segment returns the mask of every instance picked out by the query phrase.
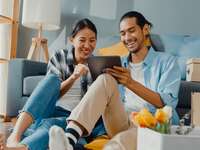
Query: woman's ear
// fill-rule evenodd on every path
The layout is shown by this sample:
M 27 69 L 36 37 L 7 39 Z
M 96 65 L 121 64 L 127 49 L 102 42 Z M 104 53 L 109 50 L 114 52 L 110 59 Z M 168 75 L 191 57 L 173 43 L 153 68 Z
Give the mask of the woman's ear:
M 73 38 L 72 37 L 68 37 L 67 39 L 67 43 L 68 41 L 71 45 L 73 42 Z
M 143 32 L 145 36 L 148 36 L 150 33 L 150 26 L 147 24 L 145 24 L 143 28 Z

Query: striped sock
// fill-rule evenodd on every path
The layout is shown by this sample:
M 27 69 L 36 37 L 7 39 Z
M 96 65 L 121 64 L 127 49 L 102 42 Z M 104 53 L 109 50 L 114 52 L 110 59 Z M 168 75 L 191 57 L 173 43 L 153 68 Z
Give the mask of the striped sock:
M 81 135 L 82 137 L 83 132 L 78 125 L 72 122 L 69 122 L 69 123 L 66 128 L 65 136 L 68 138 L 69 142 L 70 145 L 74 148 L 75 145 L 80 137 Z

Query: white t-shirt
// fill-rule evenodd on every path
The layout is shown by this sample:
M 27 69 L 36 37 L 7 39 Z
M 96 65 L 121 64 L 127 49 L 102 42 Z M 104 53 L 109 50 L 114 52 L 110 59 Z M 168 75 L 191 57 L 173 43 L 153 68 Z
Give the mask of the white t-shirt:
M 68 92 L 67 92 L 57 101 L 56 106 L 59 106 L 67 110 L 71 111 L 77 106 L 81 99 L 81 92 L 80 79 L 81 78 L 77 79 L 69 90 Z
M 140 109 L 144 108 L 147 103 L 147 102 L 133 92 L 127 88 L 125 88 L 125 107 L 127 112 L 129 113 L 133 111 L 140 111 Z M 131 63 L 133 62 L 129 62 L 129 66 L 128 66 L 131 72 L 131 78 L 135 80 L 143 85 L 145 84 L 144 79 L 143 62 L 142 62 L 135 64 Z
M 81 99 L 81 86 L 80 81 L 81 83 L 81 77 L 77 79 L 69 90 L 57 101 L 56 106 L 59 106 L 67 110 L 71 111 L 77 106 Z M 87 75 L 88 82 L 88 86 L 90 86 L 92 82 L 91 74 L 89 71 Z

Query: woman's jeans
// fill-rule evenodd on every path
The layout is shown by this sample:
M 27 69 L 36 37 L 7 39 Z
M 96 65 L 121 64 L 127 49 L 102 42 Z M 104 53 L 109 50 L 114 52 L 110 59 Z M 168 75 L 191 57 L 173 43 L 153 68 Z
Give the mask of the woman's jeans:
M 31 115 L 34 121 L 34 122 L 25 132 L 20 143 L 28 146 L 29 150 L 45 150 L 48 148 L 49 136 L 48 132 L 51 127 L 51 126 L 56 125 L 60 127 L 64 130 L 65 130 L 67 124 L 66 119 L 70 114 L 70 111 L 68 111 L 60 107 L 56 106 L 56 103 L 59 98 L 60 94 L 60 90 L 61 82 L 59 78 L 56 75 L 52 74 L 48 74 L 50 75 L 46 75 L 44 79 L 40 82 L 27 101 L 24 107 L 21 111 L 22 112 L 26 112 Z M 90 136 L 92 138 L 93 138 L 106 133 L 105 130 L 102 119 L 100 118 Z

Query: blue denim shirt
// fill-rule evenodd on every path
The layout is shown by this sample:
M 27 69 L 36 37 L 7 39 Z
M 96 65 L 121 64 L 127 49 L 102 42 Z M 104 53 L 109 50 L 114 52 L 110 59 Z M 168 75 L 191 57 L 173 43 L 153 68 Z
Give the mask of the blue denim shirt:
M 174 124 L 178 124 L 179 120 L 178 114 L 177 113 L 175 109 L 177 105 L 178 101 L 178 94 L 180 85 L 181 77 L 181 73 L 175 57 L 165 53 L 161 52 L 157 52 L 152 48 L 150 48 L 148 53 L 143 62 L 144 80 L 145 84 L 144 86 L 158 93 L 159 93 L 160 96 L 165 106 L 166 105 L 171 106 L 173 109 L 172 123 Z M 121 58 L 123 66 L 127 68 L 129 61 L 129 56 L 127 56 Z M 149 103 L 147 103 L 147 108 L 148 108 L 150 112 L 155 113 L 156 109 L 157 108 L 153 105 Z M 124 100 L 125 94 L 125 89 L 121 84 L 120 87 L 120 92 L 122 100 Z

